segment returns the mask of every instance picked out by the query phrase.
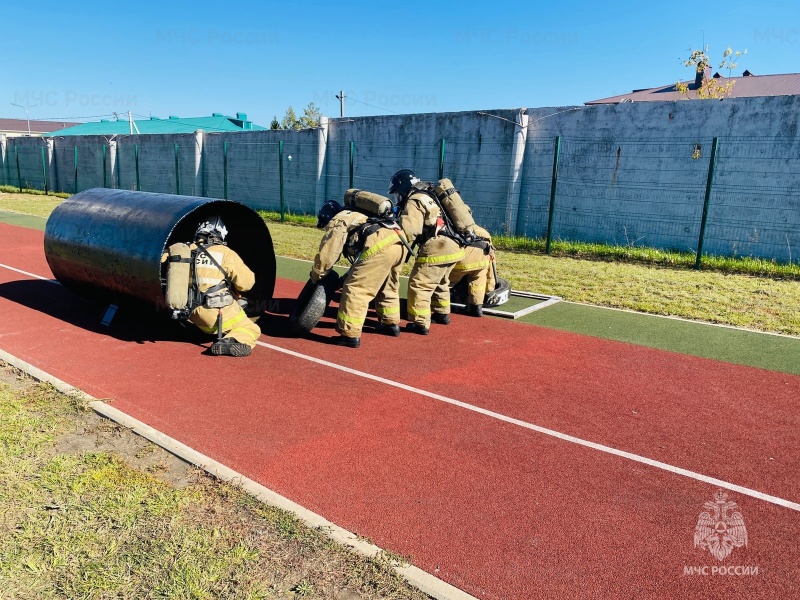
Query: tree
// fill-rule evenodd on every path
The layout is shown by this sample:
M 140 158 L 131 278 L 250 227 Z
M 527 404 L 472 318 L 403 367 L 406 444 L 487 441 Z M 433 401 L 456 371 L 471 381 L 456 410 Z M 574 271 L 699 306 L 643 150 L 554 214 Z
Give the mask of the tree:
M 281 123 L 281 129 L 300 129 L 300 124 L 297 118 L 292 106 L 289 106 Z
M 747 53 L 746 48 L 743 52 L 733 51 L 730 45 L 723 53 L 722 61 L 719 65 L 718 69 L 727 69 L 729 78 L 723 84 L 716 78 L 707 78 L 705 69 L 710 69 L 710 58 L 708 54 L 708 45 L 702 50 L 693 50 L 688 59 L 683 61 L 685 66 L 694 68 L 696 75 L 696 81 L 700 79 L 700 85 L 696 87 L 697 99 L 721 99 L 730 95 L 735 82 L 730 79 L 732 70 L 737 66 L 739 57 Z M 688 99 L 689 84 L 677 82 L 674 88 Z
M 280 129 L 281 127 L 280 123 L 278 121 L 276 116 L 273 116 L 273 119 L 270 124 L 270 129 L 275 130 Z
M 301 129 L 318 127 L 321 119 L 321 112 L 312 101 L 304 110 L 303 116 L 298 119 L 292 105 L 288 108 L 283 119 L 278 127 L 270 127 L 274 129 L 293 129 L 297 130 Z M 273 123 L 277 124 L 276 118 Z
M 315 106 L 313 102 L 310 102 L 308 106 L 304 110 L 304 114 L 300 121 L 302 128 L 311 128 L 320 126 L 321 113 L 319 109 Z

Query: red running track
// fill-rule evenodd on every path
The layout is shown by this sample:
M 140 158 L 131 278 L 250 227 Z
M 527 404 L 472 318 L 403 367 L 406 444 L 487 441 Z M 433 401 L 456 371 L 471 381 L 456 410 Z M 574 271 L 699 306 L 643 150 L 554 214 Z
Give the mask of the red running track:
M 800 597 L 798 446 L 800 377 L 489 318 L 454 317 L 450 327 L 435 326 L 430 336 L 388 338 L 365 331 L 360 350 L 342 349 L 322 342 L 334 335 L 329 318 L 311 340 L 285 337 L 285 313 L 302 284 L 280 279 L 276 288 L 281 310 L 262 318 L 262 343 L 247 360 L 204 355 L 208 340 L 166 326 L 153 316 L 122 311 L 109 329 L 98 325 L 103 308 L 52 284 L 0 267 L 0 348 L 75 386 L 385 548 L 412 558 L 415 565 L 480 598 L 781 598 Z M 788 501 L 786 507 L 729 489 L 746 523 L 749 542 L 722 561 L 694 545 L 694 529 L 705 502 L 712 500 L 718 486 L 549 435 L 497 418 L 494 413 L 738 485 Z M 0 225 L 0 263 L 41 276 L 51 277 L 42 252 L 42 232 Z M 281 348 L 422 390 L 404 389 L 286 353 Z M 485 415 L 424 394 L 436 394 L 493 412 Z

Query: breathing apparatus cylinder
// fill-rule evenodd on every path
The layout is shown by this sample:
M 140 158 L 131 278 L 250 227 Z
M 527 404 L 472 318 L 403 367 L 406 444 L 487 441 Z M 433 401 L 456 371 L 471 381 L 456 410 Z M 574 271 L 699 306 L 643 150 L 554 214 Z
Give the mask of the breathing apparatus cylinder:
M 357 189 L 349 189 L 345 192 L 344 199 L 344 203 L 345 207 L 355 208 L 369 215 L 381 217 L 385 217 L 391 214 L 393 206 L 391 199 L 371 192 Z
M 434 193 L 439 200 L 458 233 L 465 235 L 474 233 L 475 222 L 470 211 L 450 179 L 444 178 L 437 182 L 434 188 Z
M 174 311 L 180 311 L 188 308 L 191 270 L 191 253 L 189 245 L 182 243 L 175 243 L 168 247 L 168 262 L 166 278 L 166 301 L 168 308 Z

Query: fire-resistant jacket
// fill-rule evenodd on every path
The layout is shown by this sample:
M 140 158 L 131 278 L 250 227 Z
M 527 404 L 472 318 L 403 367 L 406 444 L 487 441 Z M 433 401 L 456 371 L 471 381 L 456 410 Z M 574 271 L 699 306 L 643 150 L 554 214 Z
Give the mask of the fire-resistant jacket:
M 245 292 L 251 289 L 255 283 L 255 275 L 245 264 L 236 252 L 223 245 L 215 244 L 205 248 L 222 268 L 236 291 Z M 204 252 L 197 251 L 195 261 L 195 270 L 199 291 L 203 292 L 225 280 L 219 270 Z M 197 248 L 197 243 L 192 243 L 189 248 L 193 251 Z
M 419 248 L 415 262 L 433 264 L 454 263 L 464 258 L 464 249 L 452 238 L 442 235 L 435 235 L 441 215 L 438 205 L 429 195 L 421 191 L 417 191 L 410 194 L 400 215 L 400 225 L 410 244 L 417 242 Z
M 343 253 L 348 237 L 366 223 L 368 217 L 362 213 L 356 211 L 344 210 L 336 214 L 327 225 L 309 277 L 316 284 L 329 273 Z M 363 261 L 381 252 L 387 247 L 396 243 L 402 243 L 400 236 L 404 234 L 401 230 L 381 227 L 365 239 L 363 247 L 360 254 L 359 261 Z

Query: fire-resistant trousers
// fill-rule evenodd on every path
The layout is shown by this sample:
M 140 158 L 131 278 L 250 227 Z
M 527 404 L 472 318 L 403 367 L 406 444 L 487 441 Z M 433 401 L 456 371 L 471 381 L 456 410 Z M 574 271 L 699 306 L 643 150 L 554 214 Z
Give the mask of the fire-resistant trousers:
M 376 306 L 376 312 L 381 323 L 386 324 L 398 324 L 400 319 L 399 296 L 399 280 L 405 254 L 405 249 L 402 244 L 394 243 L 363 261 L 356 262 L 343 285 L 337 320 L 336 329 L 342 336 L 356 338 L 360 337 L 370 303 L 374 297 Z
M 222 330 L 225 338 L 231 338 L 238 342 L 254 348 L 261 333 L 260 327 L 250 320 L 238 303 L 234 303 L 221 309 L 222 313 Z M 217 327 L 218 309 L 211 309 L 200 306 L 192 312 L 189 320 L 205 333 L 217 335 Z
M 421 262 L 417 260 L 409 276 L 407 305 L 408 321 L 413 322 L 426 328 L 430 328 L 431 320 L 432 298 L 437 289 L 449 290 L 449 280 L 449 276 L 456 262 L 440 263 Z M 446 297 L 442 293 L 436 300 L 436 311 L 446 314 L 450 312 L 449 291 Z

